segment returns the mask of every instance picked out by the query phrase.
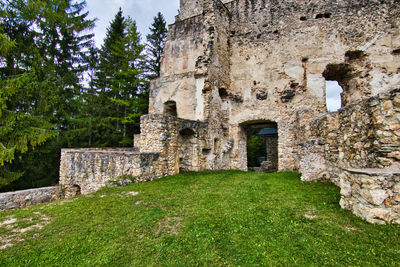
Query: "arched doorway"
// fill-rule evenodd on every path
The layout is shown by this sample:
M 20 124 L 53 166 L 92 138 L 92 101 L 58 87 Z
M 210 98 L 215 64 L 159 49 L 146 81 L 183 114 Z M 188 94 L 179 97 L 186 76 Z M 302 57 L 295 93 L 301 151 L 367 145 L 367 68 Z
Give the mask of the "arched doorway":
M 198 157 L 196 156 L 198 152 L 197 149 L 197 143 L 196 132 L 192 129 L 186 128 L 179 131 L 178 141 L 179 145 L 179 171 L 181 172 L 194 171 L 198 171 Z
M 241 125 L 246 135 L 246 146 L 247 166 L 249 170 L 264 172 L 274 172 L 278 170 L 278 128 L 277 123 L 269 121 L 252 121 L 250 122 L 246 122 Z

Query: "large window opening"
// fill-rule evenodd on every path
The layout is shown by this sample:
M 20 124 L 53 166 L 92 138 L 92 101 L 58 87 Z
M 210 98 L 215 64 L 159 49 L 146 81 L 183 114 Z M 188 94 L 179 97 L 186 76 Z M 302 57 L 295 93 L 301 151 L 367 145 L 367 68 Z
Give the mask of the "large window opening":
M 332 112 L 336 111 L 347 104 L 345 92 L 346 91 L 348 96 L 348 85 L 351 78 L 351 74 L 352 70 L 349 64 L 341 63 L 343 64 L 328 64 L 324 72 L 323 71 L 323 76 L 326 81 L 326 91 L 325 89 L 326 96 L 326 103 L 327 111 Z
M 247 161 L 248 169 L 253 171 L 268 172 L 274 172 L 278 170 L 278 131 L 277 124 L 273 122 L 257 122 L 253 123 L 245 124 L 244 128 L 246 132 L 247 140 Z
M 343 93 L 343 89 L 339 84 L 337 81 L 326 81 L 326 103 L 327 111 L 330 112 L 335 112 L 339 110 L 342 106 L 342 98 L 341 94 Z

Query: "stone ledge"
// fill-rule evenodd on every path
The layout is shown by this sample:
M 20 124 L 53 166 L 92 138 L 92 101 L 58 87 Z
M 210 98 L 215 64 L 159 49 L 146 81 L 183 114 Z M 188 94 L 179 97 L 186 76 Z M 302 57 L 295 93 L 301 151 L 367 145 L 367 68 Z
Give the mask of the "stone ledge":
M 358 174 L 375 175 L 396 175 L 400 174 L 400 169 L 398 168 L 388 168 L 384 169 L 372 168 L 359 168 L 361 169 L 354 168 L 351 168 L 347 169 L 343 169 L 346 171 L 352 173 Z
M 55 186 L 51 187 L 48 187 L 33 189 L 24 190 L 12 192 L 2 193 L 0 195 L 0 211 L 5 211 L 15 209 L 23 208 L 31 205 L 49 202 L 63 198 L 61 191 L 59 186 Z
M 156 152 L 142 152 L 134 150 L 121 150 L 115 149 L 117 150 L 112 150 L 104 149 L 106 150 L 96 149 L 62 149 L 62 153 L 66 153 L 69 154 L 73 153 L 88 154 L 112 154 L 131 155 L 156 155 L 160 154 Z

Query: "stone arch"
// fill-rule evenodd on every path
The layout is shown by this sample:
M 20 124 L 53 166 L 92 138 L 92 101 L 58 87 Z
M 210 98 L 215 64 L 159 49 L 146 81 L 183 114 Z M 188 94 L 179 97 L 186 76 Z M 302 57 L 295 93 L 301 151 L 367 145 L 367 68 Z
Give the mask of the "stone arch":
M 68 186 L 65 187 L 65 191 L 64 194 L 66 198 L 70 197 L 74 197 L 82 194 L 81 187 L 79 185 L 75 184 Z
M 199 164 L 198 159 L 198 155 L 197 134 L 193 129 L 189 128 L 185 128 L 179 131 L 178 139 L 179 151 L 179 172 L 194 171 L 198 171 L 198 166 Z

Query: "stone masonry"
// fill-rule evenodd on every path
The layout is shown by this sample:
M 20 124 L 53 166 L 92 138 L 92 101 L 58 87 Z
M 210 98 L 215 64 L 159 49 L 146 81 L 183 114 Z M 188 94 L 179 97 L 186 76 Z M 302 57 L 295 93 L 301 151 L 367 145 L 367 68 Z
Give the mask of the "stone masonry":
M 400 2 L 396 0 L 300 0 L 181 0 L 181 8 L 175 22 L 169 28 L 160 77 L 152 81 L 150 91 L 149 115 L 143 116 L 140 136 L 135 136 L 136 151 L 63 150 L 60 173 L 60 184 L 66 191 L 89 193 L 122 176 L 130 175 L 138 181 L 146 181 L 185 171 L 232 169 L 247 170 L 246 130 L 250 125 L 277 124 L 278 136 L 277 154 L 277 167 L 279 171 L 300 171 L 304 181 L 330 181 L 341 187 L 341 206 L 372 223 L 400 223 L 399 181 L 400 165 Z M 326 113 L 326 81 L 337 81 L 343 89 L 342 107 L 338 112 Z
M 0 194 L 0 211 L 5 211 L 22 208 L 32 205 L 37 204 L 44 203 L 57 200 L 63 198 L 63 194 L 61 191 L 59 186 L 55 186 L 53 187 L 49 187 L 34 189 L 25 190 L 13 192 L 3 193 Z

